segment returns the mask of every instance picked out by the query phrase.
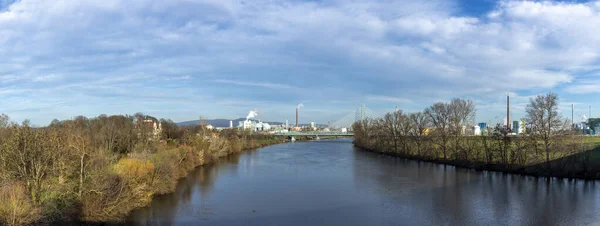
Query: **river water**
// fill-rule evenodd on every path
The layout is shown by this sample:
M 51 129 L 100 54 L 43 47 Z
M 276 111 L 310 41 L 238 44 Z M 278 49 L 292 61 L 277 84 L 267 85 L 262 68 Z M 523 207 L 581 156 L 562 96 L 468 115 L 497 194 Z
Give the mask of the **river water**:
M 353 147 L 351 139 L 338 139 L 280 144 L 223 158 L 216 164 L 200 167 L 180 181 L 175 192 L 167 195 L 156 197 L 150 206 L 134 211 L 128 219 L 128 224 L 145 225 L 375 225 L 600 225 L 600 183 L 587 181 L 548 179 L 464 169 L 441 165 L 400 159 L 361 151 Z

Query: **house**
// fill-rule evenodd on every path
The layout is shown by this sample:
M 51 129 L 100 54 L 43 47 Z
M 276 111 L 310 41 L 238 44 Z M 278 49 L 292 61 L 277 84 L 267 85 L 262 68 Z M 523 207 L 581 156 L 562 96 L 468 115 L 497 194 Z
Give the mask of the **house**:
M 162 130 L 162 126 L 160 122 L 156 120 L 149 119 L 145 119 L 140 122 L 137 123 L 139 124 L 135 127 L 142 129 L 141 128 L 147 129 L 147 132 L 149 136 L 149 139 L 160 139 L 160 137 Z M 140 135 L 142 134 L 137 134 Z

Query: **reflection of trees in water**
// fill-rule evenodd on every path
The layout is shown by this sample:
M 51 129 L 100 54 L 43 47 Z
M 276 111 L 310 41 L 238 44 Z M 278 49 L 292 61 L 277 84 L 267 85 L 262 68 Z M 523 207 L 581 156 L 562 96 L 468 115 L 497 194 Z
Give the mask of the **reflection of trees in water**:
M 578 224 L 588 224 L 593 222 L 584 223 L 583 221 L 586 217 L 585 214 L 591 211 L 597 211 L 598 207 L 596 203 L 598 190 L 594 187 L 596 182 L 560 179 L 536 178 L 528 179 L 535 185 L 528 189 L 535 195 L 526 196 L 522 201 L 525 206 L 526 216 L 538 216 L 534 218 L 525 219 L 527 224 L 550 225 L 560 225 L 566 222 L 578 222 Z
M 186 177 L 180 179 L 173 193 L 155 197 L 150 206 L 137 210 L 130 215 L 129 223 L 140 225 L 149 224 L 158 224 L 171 225 L 177 213 L 179 207 L 190 208 L 194 205 L 191 202 L 195 194 L 199 195 L 202 200 L 210 195 L 214 187 L 215 183 L 220 171 L 227 167 L 229 172 L 237 172 L 238 163 L 240 159 L 241 154 L 234 154 L 221 158 L 215 163 L 198 167 Z M 197 193 L 194 192 L 196 187 L 198 187 Z
M 356 150 L 353 154 L 353 173 L 354 181 L 356 186 L 368 186 L 374 184 L 378 186 L 375 189 L 380 192 L 387 192 L 387 195 L 402 195 L 420 192 L 424 189 L 428 189 L 453 185 L 458 180 L 462 181 L 466 178 L 455 178 L 454 167 L 450 167 L 451 170 L 443 170 L 447 166 L 420 162 L 386 156 Z
M 595 213 L 599 207 L 596 201 L 600 192 L 595 182 L 577 180 L 537 178 L 493 172 L 483 172 L 442 165 L 390 158 L 371 153 L 359 152 L 353 152 L 353 173 L 355 186 L 362 189 L 366 188 L 373 196 L 388 200 L 386 205 L 396 208 L 409 207 L 425 224 L 434 224 L 467 225 L 474 224 L 543 225 L 563 225 L 567 223 L 588 224 L 595 222 Z M 382 208 L 378 211 L 385 211 L 382 207 L 372 206 L 369 208 Z M 391 218 L 395 216 L 385 216 Z

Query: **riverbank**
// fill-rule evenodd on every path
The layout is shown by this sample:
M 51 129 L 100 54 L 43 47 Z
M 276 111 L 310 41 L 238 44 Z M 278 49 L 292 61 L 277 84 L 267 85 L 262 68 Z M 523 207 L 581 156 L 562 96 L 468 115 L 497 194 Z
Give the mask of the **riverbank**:
M 218 131 L 209 129 L 202 125 L 180 127 L 170 120 L 158 119 L 141 114 L 130 116 L 117 115 L 113 116 L 102 115 L 95 118 L 77 117 L 73 120 L 55 121 L 47 127 L 31 127 L 26 123 L 22 124 L 12 123 L 7 127 L 0 127 L 0 191 L 0 225 L 54 224 L 71 223 L 98 223 L 121 222 L 132 210 L 148 205 L 154 196 L 172 192 L 181 178 L 185 177 L 196 167 L 214 162 L 216 159 L 246 150 L 287 142 L 283 139 L 270 135 L 230 129 Z
M 154 186 L 164 188 L 162 189 L 158 189 L 151 194 L 147 194 L 151 197 L 144 199 L 139 199 L 137 204 L 135 203 L 131 203 L 131 207 L 114 216 L 113 215 L 109 221 L 80 221 L 87 224 L 92 223 L 94 224 L 99 223 L 122 223 L 131 212 L 137 209 L 145 207 L 151 203 L 153 198 L 158 195 L 164 195 L 172 193 L 175 189 L 180 180 L 186 177 L 198 167 L 201 167 L 216 162 L 219 158 L 223 158 L 228 156 L 246 151 L 255 150 L 264 147 L 289 142 L 288 140 L 267 136 L 262 136 L 257 139 L 251 137 L 241 141 L 243 144 L 240 149 L 235 149 L 234 143 L 226 146 L 227 152 L 222 149 L 220 151 L 213 147 L 213 148 L 206 150 L 206 153 L 210 153 L 200 163 L 192 167 L 189 167 L 184 164 L 180 168 L 183 172 L 177 173 L 171 178 L 164 178 L 162 183 L 154 184 Z M 212 143 L 219 139 L 219 137 L 213 137 Z M 59 222 L 51 222 L 54 223 L 61 223 Z
M 383 152 L 371 149 L 367 149 L 354 145 L 362 151 L 370 152 L 405 159 L 452 166 L 480 171 L 490 171 L 514 174 L 538 177 L 544 177 L 567 178 L 589 180 L 596 180 L 600 179 L 600 152 L 600 145 L 595 142 L 592 149 L 575 153 L 559 158 L 554 159 L 549 162 L 542 162 L 535 164 L 526 165 L 510 164 L 488 164 L 484 162 L 480 162 L 460 160 L 456 160 L 427 158 L 422 156 L 408 155 L 400 153 L 389 152 Z M 597 138 L 591 138 L 595 140 Z

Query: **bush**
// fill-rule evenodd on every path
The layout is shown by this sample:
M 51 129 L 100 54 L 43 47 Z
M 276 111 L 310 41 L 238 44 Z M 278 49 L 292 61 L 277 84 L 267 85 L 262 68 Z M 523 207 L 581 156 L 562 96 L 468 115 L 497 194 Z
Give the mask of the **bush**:
M 41 217 L 40 210 L 33 203 L 27 193 L 24 185 L 20 183 L 8 183 L 0 186 L 0 223 L 3 223 L 7 225 L 21 225 L 34 223 Z
M 154 164 L 149 161 L 139 159 L 123 158 L 114 166 L 115 172 L 126 180 L 137 181 L 141 180 L 142 181 L 150 181 L 151 178 L 154 172 Z

